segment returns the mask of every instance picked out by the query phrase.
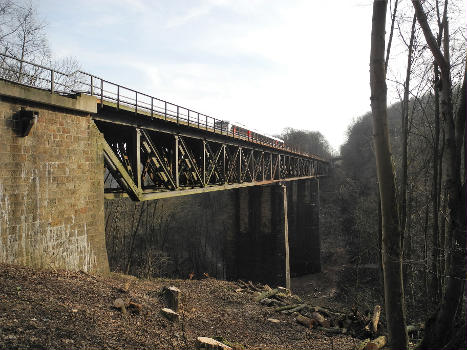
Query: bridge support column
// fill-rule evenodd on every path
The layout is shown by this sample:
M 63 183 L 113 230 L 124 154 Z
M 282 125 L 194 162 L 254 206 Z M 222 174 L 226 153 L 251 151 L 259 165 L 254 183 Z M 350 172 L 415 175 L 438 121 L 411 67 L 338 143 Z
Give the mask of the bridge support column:
M 226 243 L 226 258 L 227 279 L 243 279 L 276 285 L 290 287 L 289 249 L 288 242 L 287 199 L 287 190 L 285 186 L 279 185 L 265 185 L 236 189 L 237 204 L 236 217 L 237 226 L 234 231 L 238 235 L 227 237 Z
M 290 182 L 288 186 L 289 192 L 289 201 L 291 209 L 289 212 L 290 233 L 289 237 L 290 245 L 290 257 L 291 271 L 292 275 L 299 275 L 321 272 L 320 248 L 319 219 L 319 179 L 308 179 Z
M 109 269 L 105 238 L 104 193 L 104 161 L 100 133 L 91 118 L 91 114 L 96 112 L 96 99 L 88 96 L 65 97 L 44 91 L 16 85 L 0 80 L 0 262 L 27 265 L 39 268 L 59 268 L 107 273 Z M 23 113 L 35 113 L 37 121 L 26 137 L 19 130 Z

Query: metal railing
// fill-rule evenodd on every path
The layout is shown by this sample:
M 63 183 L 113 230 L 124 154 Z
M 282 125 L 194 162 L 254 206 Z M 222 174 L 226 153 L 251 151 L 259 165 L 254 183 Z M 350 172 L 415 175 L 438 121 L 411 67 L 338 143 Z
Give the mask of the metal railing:
M 259 133 L 241 128 L 228 128 L 229 122 L 190 109 L 111 82 L 102 78 L 79 70 L 69 73 L 62 72 L 53 68 L 22 60 L 12 56 L 0 53 L 0 78 L 10 81 L 64 95 L 73 95 L 79 93 L 83 93 L 95 96 L 101 107 L 106 103 L 114 104 L 117 109 L 132 111 L 136 114 L 143 114 L 153 118 L 158 118 L 179 124 L 229 136 L 251 142 L 279 149 L 324 161 L 320 157 L 301 152 L 297 148 L 291 147 Z

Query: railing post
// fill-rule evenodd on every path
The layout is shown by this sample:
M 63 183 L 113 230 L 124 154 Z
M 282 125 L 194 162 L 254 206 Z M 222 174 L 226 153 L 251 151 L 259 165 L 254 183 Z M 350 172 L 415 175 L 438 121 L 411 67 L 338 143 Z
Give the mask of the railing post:
M 177 112 L 176 119 L 178 125 L 179 123 L 179 107 L 177 104 L 177 110 L 176 114 Z
M 167 103 L 168 102 L 164 101 L 165 105 L 164 110 L 164 119 L 167 120 Z
M 223 173 L 224 185 L 227 181 L 226 180 L 226 145 L 224 144 L 222 145 L 223 151 Z
M 101 88 L 101 96 L 100 105 L 102 109 L 103 106 L 103 81 L 101 78 L 100 90 Z
M 200 123 L 199 112 L 197 112 L 197 124 L 198 130 L 200 127 Z
M 190 126 L 190 111 L 191 110 L 187 109 L 188 119 L 187 118 L 188 126 Z
M 137 114 L 138 104 L 138 92 L 135 92 L 135 114 Z
M 119 110 L 119 104 L 120 100 L 119 102 L 120 92 L 120 87 L 121 86 L 117 85 L 117 110 Z
M 90 91 L 92 97 L 94 94 L 93 80 L 93 76 L 91 75 L 90 78 L 91 80 L 91 84 Z
M 53 95 L 54 91 L 54 70 L 51 70 L 51 92 Z
M 204 188 L 207 184 L 206 183 L 206 142 L 207 141 L 203 140 L 203 171 L 202 175 L 203 179 L 202 178 L 203 186 Z
M 180 185 L 179 180 L 179 169 L 178 158 L 179 160 L 178 151 L 178 145 L 179 141 L 178 139 L 178 135 L 174 135 L 175 141 L 175 158 L 174 162 L 175 162 L 174 166 L 175 176 L 175 181 L 176 189 L 178 189 Z
M 239 152 L 239 156 L 238 161 L 239 159 L 238 166 L 238 173 L 239 183 L 241 183 L 243 182 L 242 175 L 242 147 L 239 147 L 238 152 Z
M 205 115 L 205 130 L 208 130 L 208 116 Z
M 155 116 L 154 115 L 153 110 L 154 99 L 155 98 L 151 97 L 151 117 Z

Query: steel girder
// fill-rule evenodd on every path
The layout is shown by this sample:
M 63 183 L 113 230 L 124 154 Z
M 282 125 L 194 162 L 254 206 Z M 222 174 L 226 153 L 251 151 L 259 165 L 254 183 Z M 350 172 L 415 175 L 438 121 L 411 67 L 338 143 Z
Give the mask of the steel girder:
M 103 134 L 102 139 L 106 169 L 105 194 L 106 198 L 114 198 L 126 196 L 138 201 L 211 191 L 266 184 L 276 182 L 315 177 L 326 175 L 327 163 L 320 160 L 286 153 L 279 150 L 263 149 L 254 145 L 250 147 L 235 144 L 179 135 L 167 132 L 127 126 L 96 123 Z

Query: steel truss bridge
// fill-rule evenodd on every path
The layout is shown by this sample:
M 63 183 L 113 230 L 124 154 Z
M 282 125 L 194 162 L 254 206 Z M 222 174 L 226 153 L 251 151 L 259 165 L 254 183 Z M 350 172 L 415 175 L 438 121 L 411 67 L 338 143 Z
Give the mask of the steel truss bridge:
M 320 157 L 300 152 L 292 147 L 279 144 L 269 137 L 258 133 L 241 132 L 225 127 L 224 121 L 122 86 L 81 71 L 66 73 L 25 61 L 21 61 L 11 56 L 0 54 L 0 78 L 64 95 L 88 94 L 96 97 L 97 111 L 92 117 L 103 136 L 102 140 L 106 167 L 105 182 L 105 197 L 112 198 L 127 196 L 138 201 L 264 184 L 324 176 L 327 172 L 329 163 Z

